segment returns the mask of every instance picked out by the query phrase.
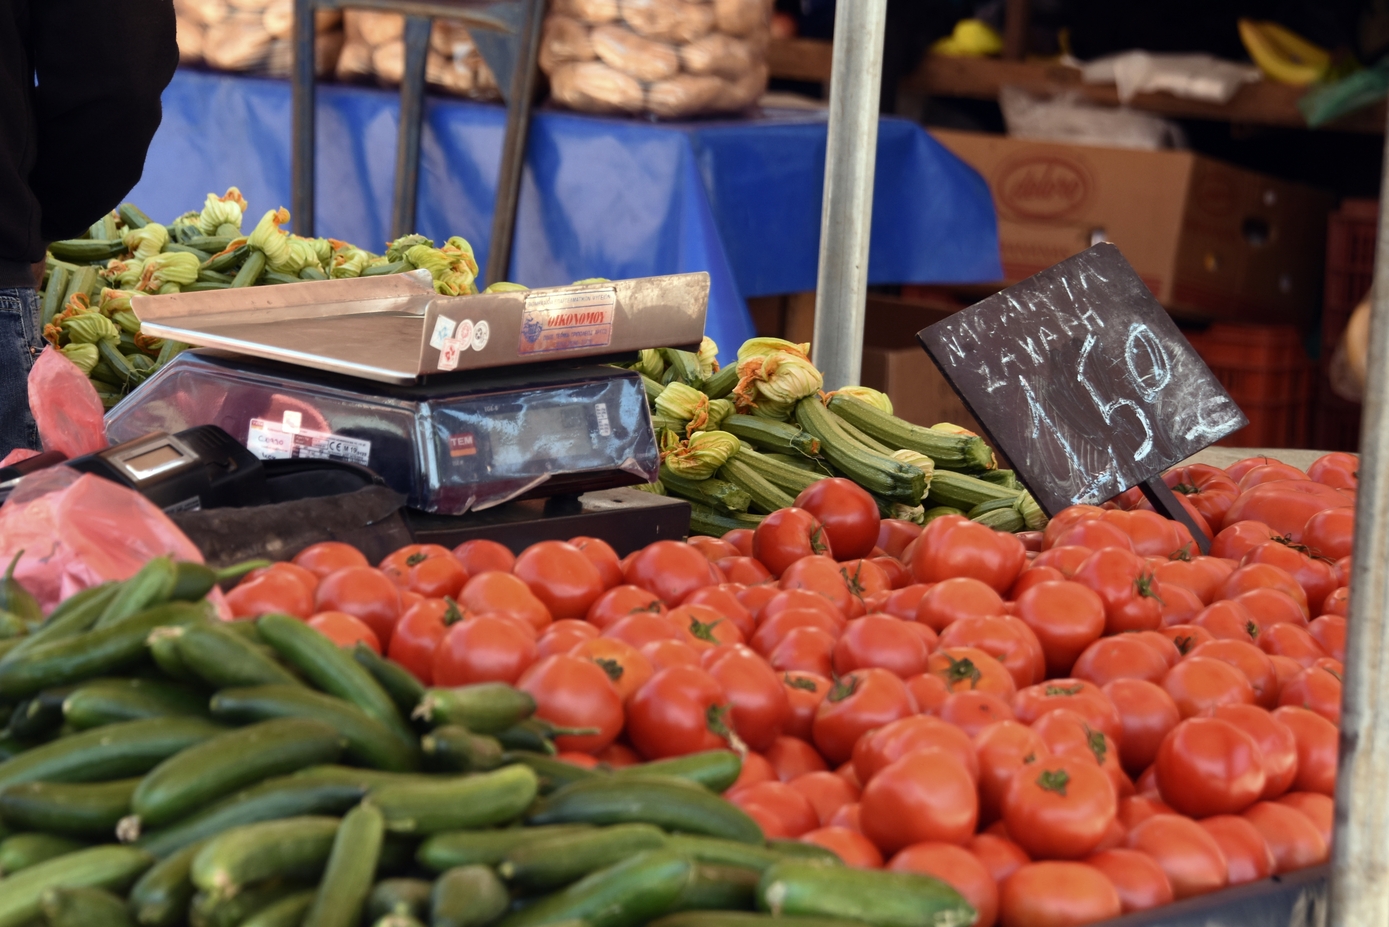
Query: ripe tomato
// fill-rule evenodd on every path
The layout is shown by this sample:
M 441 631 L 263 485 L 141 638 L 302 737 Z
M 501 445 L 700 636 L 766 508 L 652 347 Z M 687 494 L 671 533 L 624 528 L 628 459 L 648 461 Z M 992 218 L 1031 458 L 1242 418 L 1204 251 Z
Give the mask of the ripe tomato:
M 1258 644 L 1261 650 L 1271 656 L 1283 656 L 1292 660 L 1304 669 L 1312 666 L 1327 655 L 1319 642 L 1308 630 L 1290 623 L 1280 623 L 1265 628 L 1258 638 Z
M 630 614 L 642 612 L 656 614 L 664 614 L 666 610 L 665 604 L 655 595 L 639 587 L 630 585 L 620 585 L 607 590 L 591 605 L 585 619 L 601 631 Z
M 1018 771 L 1045 758 L 1048 753 L 1046 746 L 1039 735 L 1029 727 L 1015 721 L 1002 721 L 988 726 L 977 733 L 973 740 L 979 765 L 979 785 L 981 808 L 981 820 L 992 822 L 1001 816 L 1003 799 L 1014 776 Z
M 234 618 L 255 618 L 267 613 L 284 613 L 305 620 L 316 612 L 337 610 L 333 604 L 317 605 L 315 591 L 308 588 L 298 576 L 285 571 L 272 568 L 254 577 L 243 580 L 225 596 Z M 375 574 L 369 566 L 352 569 L 363 569 Z
M 1126 846 L 1144 853 L 1153 858 L 1167 875 L 1177 900 L 1218 890 L 1226 885 L 1228 867 L 1224 855 L 1215 839 L 1193 820 L 1175 814 L 1159 814 L 1142 821 L 1129 831 Z
M 1265 545 L 1259 545 L 1245 554 L 1246 563 L 1232 572 L 1222 585 L 1218 598 L 1234 598 L 1253 589 L 1275 589 L 1285 593 L 1297 601 L 1305 613 L 1307 606 L 1307 595 L 1296 578 L 1283 569 L 1263 560 L 1248 560 L 1252 556 L 1257 556 L 1256 552 L 1267 549 Z
M 1252 487 L 1242 492 L 1227 514 L 1227 521 L 1255 520 L 1264 522 L 1277 534 L 1289 537 L 1293 542 L 1300 543 L 1304 526 L 1312 516 L 1327 509 L 1342 507 L 1349 503 L 1349 497 L 1341 491 L 1310 480 L 1283 480 Z
M 979 833 L 970 838 L 963 846 L 978 859 L 999 887 L 1014 871 L 1031 862 L 1024 850 L 1009 839 L 992 833 Z
M 1340 676 L 1332 669 L 1322 666 L 1309 667 L 1283 687 L 1278 700 L 1280 706 L 1298 706 L 1313 711 L 1333 724 L 1340 726 L 1342 684 Z
M 1126 551 L 1110 548 L 1096 551 L 1076 572 L 1071 580 L 1095 591 L 1105 605 L 1105 634 L 1116 634 L 1124 631 L 1151 630 L 1162 626 L 1161 589 L 1147 565 L 1138 555 Z
M 1105 612 L 1103 600 L 1091 589 L 1079 583 L 1067 581 L 1042 583 L 1026 591 L 1015 603 L 1017 617 L 1034 632 L 1044 652 L 1048 675 L 1066 675 L 1080 654 L 1104 632 Z
M 1091 727 L 1101 731 L 1122 746 L 1122 725 L 1115 706 L 1098 686 L 1082 680 L 1071 678 L 1050 680 L 1019 691 L 1013 700 L 1013 709 L 1019 721 L 1030 725 L 1048 712 L 1058 709 L 1069 709 L 1083 717 Z
M 814 772 L 827 772 L 827 766 L 813 746 L 806 741 L 793 736 L 783 735 L 777 738 L 763 754 L 776 771 L 777 778 L 784 782 L 789 782 L 802 775 Z
M 365 623 L 351 615 L 335 611 L 325 611 L 312 616 L 306 624 L 323 634 L 340 647 L 351 648 L 360 640 L 377 653 L 381 654 L 381 647 L 377 636 Z
M 754 615 L 759 627 L 783 611 L 791 609 L 808 609 L 820 611 L 834 620 L 837 627 L 841 628 L 847 619 L 843 610 L 822 595 L 805 589 L 794 589 L 775 592 Z
M 1070 579 L 1078 568 L 1094 553 L 1093 549 L 1086 547 L 1068 545 L 1052 547 L 1039 554 L 1031 561 L 1030 568 L 1049 567 L 1058 570 L 1066 579 Z
M 749 587 L 768 582 L 773 579 L 771 573 L 758 561 L 750 557 L 740 555 L 721 559 L 714 565 L 723 573 L 730 583 L 739 583 Z
M 883 556 L 870 557 L 866 562 L 877 566 L 889 583 L 889 591 L 901 589 L 907 586 L 913 582 L 910 572 L 902 563 L 893 557 Z M 865 598 L 865 604 L 870 611 L 875 609 L 867 604 L 874 599 L 870 596 Z
M 1185 656 L 1202 643 L 1216 639 L 1211 631 L 1203 626 L 1193 624 L 1191 625 L 1176 625 L 1164 628 L 1159 633 L 1168 638 L 1181 656 Z
M 511 572 L 516 559 L 515 555 L 505 546 L 495 541 L 480 539 L 464 542 L 453 549 L 453 554 L 470 577 L 487 571 Z
M 1147 631 L 1145 632 L 1136 632 L 1133 637 L 1153 648 L 1164 660 L 1168 664 L 1169 668 L 1179 662 L 1182 656 L 1173 640 L 1159 631 Z
M 1241 563 L 1246 566 L 1259 563 L 1282 569 L 1305 595 L 1305 603 L 1311 614 L 1319 614 L 1323 601 L 1338 585 L 1333 567 L 1324 560 L 1314 559 L 1303 552 L 1287 545 L 1272 541 L 1257 546 L 1249 551 Z M 1295 591 L 1281 586 L 1276 586 L 1296 598 Z
M 627 734 L 633 745 L 647 760 L 651 760 L 728 747 L 728 717 L 731 707 L 722 687 L 712 676 L 701 668 L 690 666 L 675 666 L 657 672 L 628 702 Z
M 1334 452 L 1321 456 L 1309 466 L 1307 472 L 1308 478 L 1341 489 L 1355 490 L 1358 485 L 1359 459 L 1357 454 L 1341 452 Z
M 1049 711 L 1033 722 L 1031 727 L 1042 739 L 1050 755 L 1062 757 L 1079 757 L 1100 766 L 1114 781 L 1117 795 L 1132 794 L 1132 785 L 1122 771 L 1119 761 L 1119 752 L 1114 740 L 1090 725 L 1086 719 L 1075 711 L 1063 708 Z
M 474 575 L 466 584 L 460 594 L 459 604 L 470 613 L 502 613 L 529 624 L 537 634 L 551 623 L 552 617 L 547 607 L 532 591 L 523 579 L 508 573 L 491 571 Z
M 992 693 L 1006 700 L 1012 697 L 1016 689 L 1011 675 L 1003 665 L 983 651 L 968 647 L 942 648 L 930 654 L 927 661 L 927 672 L 939 677 L 944 681 L 949 692 L 976 691 Z
M 739 549 L 731 543 L 721 538 L 698 535 L 693 535 L 685 540 L 688 545 L 697 549 L 712 563 L 716 563 L 722 559 L 741 556 Z
M 1323 615 L 1313 620 L 1308 626 L 1308 632 L 1331 658 L 1344 662 L 1345 656 L 1346 622 L 1344 617 L 1333 615 Z
M 900 758 L 913 753 L 935 750 L 952 755 L 976 780 L 979 774 L 978 760 L 972 741 L 962 730 L 938 718 L 925 715 L 913 715 L 889 723 L 860 737 L 854 748 L 852 760 L 856 777 L 860 783 L 868 783 L 883 769 Z
M 725 791 L 725 795 L 730 794 L 734 791 L 756 783 L 763 782 L 777 781 L 775 771 L 767 760 L 761 754 L 748 750 L 742 759 L 742 766 L 738 777 L 730 788 Z
M 536 660 L 538 653 L 535 640 L 513 620 L 501 616 L 484 614 L 468 618 L 452 626 L 436 647 L 432 672 L 434 685 L 448 687 L 495 681 L 514 684 Z
M 1260 634 L 1276 624 L 1290 624 L 1301 628 L 1307 626 L 1309 614 L 1305 607 L 1281 590 L 1270 588 L 1260 588 L 1247 591 L 1228 601 L 1236 602 L 1248 609 L 1257 624 Z
M 349 544 L 331 541 L 317 543 L 306 547 L 293 557 L 292 563 L 309 571 L 321 579 L 338 570 L 348 567 L 369 566 L 367 559 L 359 550 Z
M 909 577 L 904 568 L 891 558 L 850 559 L 839 563 L 839 573 L 852 596 L 860 601 L 867 610 L 867 602 L 878 596 L 889 592 L 894 588 L 892 580 L 888 573 L 877 561 L 883 561 L 896 565 L 895 569 L 909 581 Z
M 1198 556 L 1188 560 L 1169 560 L 1154 566 L 1153 571 L 1164 591 L 1173 586 L 1183 586 L 1196 594 L 1203 604 L 1211 604 L 1224 580 L 1234 568 L 1229 562 L 1216 557 Z
M 743 644 L 744 638 L 738 626 L 714 608 L 708 606 L 685 604 L 672 609 L 663 616 L 666 620 L 688 632 L 691 638 L 690 643 L 696 650 L 703 651 L 719 645 L 732 643 Z
M 699 605 L 714 609 L 735 626 L 746 639 L 755 632 L 756 624 L 750 611 L 737 599 L 737 593 L 742 590 L 733 584 L 723 584 L 718 586 L 708 586 L 697 590 L 686 597 L 682 605 Z
M 698 588 L 720 582 L 708 560 L 695 548 L 678 541 L 657 541 L 631 555 L 624 563 L 624 582 L 646 589 L 655 594 L 668 606 L 680 605 L 686 596 Z
M 517 559 L 512 573 L 524 582 L 548 610 L 554 619 L 583 618 L 590 607 L 605 590 L 605 584 L 597 566 L 583 551 L 565 541 L 541 541 L 526 548 Z
M 1167 661 L 1155 647 L 1139 639 L 1135 633 L 1100 639 L 1091 644 L 1076 661 L 1071 671 L 1073 676 L 1102 687 L 1116 679 L 1140 679 L 1155 683 L 1161 680 L 1169 668 Z
M 1341 586 L 1328 595 L 1322 607 L 1324 613 L 1347 617 L 1349 608 L 1349 586 Z
M 928 588 L 921 597 L 913 617 L 918 622 L 926 625 L 940 633 L 957 621 L 969 618 L 1005 614 L 1004 602 L 997 591 L 979 580 L 966 577 L 955 577 L 938 582 Z
M 1244 673 L 1227 663 L 1207 657 L 1189 656 L 1170 670 L 1163 681 L 1163 687 L 1173 699 L 1184 718 L 1211 715 L 1218 706 L 1229 704 L 1256 704 L 1255 692 Z
M 812 727 L 813 741 L 829 764 L 840 764 L 851 758 L 855 742 L 865 732 L 914 713 L 916 707 L 909 691 L 901 679 L 886 670 L 872 668 L 853 672 L 835 682 L 818 708 Z
M 681 640 L 665 639 L 649 642 L 637 648 L 650 662 L 655 672 L 675 666 L 701 666 L 698 652 Z
M 1197 818 L 1220 814 L 1238 814 L 1259 799 L 1266 785 L 1263 756 L 1254 738 L 1231 722 L 1213 717 L 1187 719 L 1178 724 L 1163 741 L 1156 762 L 1156 780 L 1163 801 L 1179 812 Z
M 951 693 L 940 706 L 936 713 L 937 717 L 957 727 L 967 735 L 972 737 L 986 727 L 999 721 L 1014 720 L 1014 715 L 1007 701 L 992 693 L 976 691 L 966 691 Z
M 1161 620 L 1163 626 L 1188 623 L 1201 611 L 1204 605 L 1195 593 L 1182 586 L 1161 587 L 1162 600 L 1161 605 Z
M 811 513 L 803 509 L 793 507 L 772 512 L 755 528 L 753 540 L 753 555 L 777 578 L 795 562 L 806 556 L 821 555 L 831 558 L 835 556 L 831 542 L 823 524 Z
M 1265 709 L 1248 705 L 1227 705 L 1216 709 L 1213 717 L 1231 723 L 1252 738 L 1258 746 L 1265 775 L 1265 785 L 1259 797 L 1263 800 L 1273 799 L 1287 791 L 1292 785 L 1296 777 L 1298 765 L 1297 742 L 1291 730 L 1277 720 Z
M 812 727 L 818 707 L 831 687 L 831 680 L 825 676 L 798 671 L 782 672 L 780 676 L 787 695 L 789 710 L 784 729 L 786 735 L 809 741 L 812 737 Z
M 1105 521 L 1101 515 L 1081 521 L 1056 536 L 1055 540 L 1056 546 L 1073 546 L 1084 547 L 1092 550 L 1111 549 L 1133 552 L 1133 540 L 1119 525 Z
M 1335 561 L 1351 555 L 1354 537 L 1354 508 L 1348 505 L 1324 510 L 1310 517 L 1304 527 L 1302 542 L 1308 549 L 1310 555 Z
M 1059 545 L 1056 538 L 1080 522 L 1099 519 L 1105 510 L 1099 506 L 1082 504 L 1069 506 L 1056 514 L 1048 523 L 1044 532 L 1043 552 Z
M 1272 853 L 1262 834 L 1246 818 L 1229 814 L 1223 814 L 1206 818 L 1198 823 L 1215 839 L 1227 861 L 1227 884 L 1236 885 L 1267 878 L 1275 873 L 1275 861 Z
M 784 636 L 766 656 L 768 663 L 778 672 L 793 671 L 808 672 L 827 677 L 834 675 L 832 656 L 836 642 L 832 635 L 817 627 L 796 627 Z
M 1063 581 L 1068 578 L 1059 570 L 1053 567 L 1031 565 L 1021 572 L 1006 596 L 1010 601 L 1015 600 L 1033 586 L 1045 582 Z
M 752 557 L 752 543 L 754 532 L 750 529 L 735 529 L 725 533 L 722 539 L 733 546 L 741 556 Z
M 790 712 L 790 705 L 781 679 L 763 659 L 749 648 L 737 644 L 718 646 L 703 658 L 704 669 L 720 684 L 732 707 L 729 722 L 736 733 L 752 749 L 761 752 L 770 747 L 781 734 Z
M 908 754 L 885 767 L 865 786 L 860 803 L 863 832 L 886 855 L 913 844 L 928 841 L 961 844 L 973 834 L 978 816 L 978 800 L 974 781 L 965 767 L 951 755 L 938 750 Z
M 880 667 L 904 678 L 926 671 L 928 654 L 926 642 L 908 627 L 909 623 L 886 615 L 869 615 L 847 623 L 833 651 L 833 669 L 836 674 L 841 675 L 860 668 Z
M 1234 600 L 1219 600 L 1201 611 L 1193 620 L 1192 624 L 1205 629 L 1213 638 L 1249 642 L 1256 641 L 1261 633 L 1260 625 L 1253 614 L 1244 604 Z
M 1241 492 L 1236 481 L 1220 468 L 1202 464 L 1194 464 L 1169 470 L 1163 476 L 1164 480 L 1173 491 L 1180 494 L 1214 527 L 1223 523 L 1227 511 Z
M 962 847 L 942 842 L 924 842 L 908 846 L 893 856 L 887 867 L 891 871 L 917 873 L 934 877 L 954 888 L 975 910 L 976 916 L 972 927 L 992 927 L 996 920 L 998 909 L 998 888 L 993 877 L 976 856 Z
M 1304 792 L 1292 792 L 1279 797 L 1276 801 L 1302 813 L 1310 819 L 1329 848 L 1331 846 L 1334 826 L 1334 801 L 1328 796 L 1316 793 Z
M 1309 818 L 1292 807 L 1276 802 L 1260 802 L 1246 810 L 1243 816 L 1261 835 L 1273 857 L 1274 871 L 1281 874 L 1325 862 L 1329 856 L 1329 847 L 1318 829 Z
M 757 652 L 769 655 L 796 629 L 813 628 L 822 632 L 833 640 L 837 640 L 842 632 L 842 625 L 828 613 L 820 609 L 790 608 L 765 618 L 750 639 L 749 644 Z
M 783 572 L 779 583 L 781 589 L 788 591 L 798 590 L 822 596 L 848 617 L 858 617 L 864 613 L 863 601 L 852 594 L 838 563 L 826 556 L 809 556 L 800 559 L 786 568 Z
M 1138 851 L 1124 848 L 1113 848 L 1094 854 L 1086 859 L 1085 863 L 1097 870 L 1110 880 L 1119 895 L 1123 913 L 1149 909 L 1170 903 L 1174 900 L 1173 890 L 1165 872 L 1152 858 Z
M 1253 688 L 1256 704 L 1268 709 L 1276 707 L 1280 688 L 1276 671 L 1269 657 L 1254 644 L 1236 640 L 1214 640 L 1200 645 L 1191 651 L 1190 656 L 1216 659 L 1231 665 L 1243 673 Z
M 1026 551 L 1021 542 L 1011 534 L 997 531 L 960 516 L 949 515 L 934 519 L 927 527 L 918 542 L 909 566 L 917 582 L 937 582 L 956 577 L 970 577 L 979 580 L 1001 594 L 1008 590 L 1026 563 Z
M 1266 542 L 1277 539 L 1279 535 L 1266 523 L 1255 520 L 1231 521 L 1227 520 L 1212 541 L 1210 555 L 1215 558 L 1239 561 L 1252 548 Z
M 622 583 L 621 562 L 614 549 L 605 541 L 598 538 L 579 536 L 570 539 L 568 543 L 581 551 L 598 570 L 605 591 Z M 710 537 L 704 540 L 717 540 Z
M 826 770 L 806 772 L 789 780 L 788 784 L 805 797 L 816 811 L 821 826 L 826 826 L 841 807 L 859 801 L 860 790 L 844 778 Z
M 559 653 L 569 653 L 577 646 L 585 641 L 597 638 L 599 634 L 598 629 L 583 621 L 572 619 L 566 619 L 552 623 L 537 639 L 537 653 L 540 658 Z
M 1123 911 L 1119 894 L 1108 878 L 1097 869 L 1080 862 L 1045 861 L 1023 865 L 1000 886 L 999 923 L 1008 927 L 1068 927 L 1102 921 L 1118 916 Z
M 908 689 L 916 703 L 918 712 L 924 714 L 935 714 L 949 697 L 951 693 L 944 679 L 929 673 L 921 673 L 906 680 Z
M 462 620 L 462 613 L 451 599 L 427 599 L 406 610 L 396 625 L 388 650 L 389 658 L 404 666 L 426 686 L 433 685 L 433 663 L 438 646 L 451 627 Z
M 769 839 L 794 839 L 820 826 L 819 819 L 814 808 L 805 796 L 785 783 L 773 780 L 731 789 L 726 796 L 729 801 L 743 809 L 758 822 Z
M 315 596 L 314 608 L 318 611 L 342 611 L 360 619 L 370 626 L 384 646 L 389 647 L 395 624 L 400 614 L 400 596 L 395 585 L 380 572 L 369 567 L 349 567 L 337 571 L 322 579 Z
M 851 480 L 837 477 L 817 480 L 798 495 L 794 504 L 814 516 L 822 525 L 836 557 L 847 560 L 866 557 L 876 544 L 881 526 L 881 518 L 876 504 L 871 495 Z
M 413 591 L 428 598 L 456 597 L 469 577 L 466 571 L 448 548 L 432 544 L 412 544 L 404 547 L 387 556 L 377 568 L 399 587 Z
M 902 553 L 909 544 L 921 535 L 923 527 L 914 523 L 898 519 L 881 519 L 876 545 L 888 555 L 900 560 Z
M 1127 832 L 1141 822 L 1157 814 L 1175 814 L 1176 812 L 1157 797 L 1155 792 L 1136 794 L 1119 800 L 1117 819 Z
M 1012 676 L 1015 686 L 1022 688 L 1043 680 L 1046 670 L 1045 656 L 1040 641 L 1029 626 L 1013 615 L 999 614 L 986 616 L 965 618 L 952 623 L 940 634 L 939 643 L 941 647 L 970 647 L 983 651 L 998 660 Z
M 1105 685 L 1102 690 L 1115 706 L 1121 723 L 1121 743 L 1120 760 L 1125 770 L 1131 775 L 1137 775 L 1153 763 L 1163 739 L 1182 718 L 1174 701 L 1161 687 L 1153 683 L 1136 679 L 1119 679 Z
M 1014 777 L 1005 794 L 1002 805 L 1002 815 L 1010 836 L 1033 858 L 1076 859 L 1085 857 L 1096 849 L 1115 820 L 1117 801 L 1112 781 L 1094 762 L 1080 758 L 1047 756 L 1030 765 Z
M 602 637 L 621 640 L 639 649 L 658 641 L 676 641 L 698 651 L 688 629 L 668 620 L 665 615 L 657 615 L 639 612 L 628 616 L 607 627 L 602 633 Z
M 883 857 L 876 847 L 859 832 L 840 826 L 825 826 L 802 835 L 800 841 L 816 845 L 832 851 L 848 866 L 856 868 L 878 869 L 883 867 Z
M 1242 492 L 1256 485 L 1284 480 L 1307 480 L 1307 473 L 1291 465 L 1280 462 L 1271 462 L 1256 466 L 1246 471 L 1237 481 L 1239 487 Z
M 541 659 L 529 668 L 517 683 L 517 687 L 531 695 L 537 703 L 536 715 L 558 726 L 577 729 L 595 729 L 592 733 L 562 735 L 555 738 L 556 746 L 561 750 L 595 753 L 610 745 L 622 730 L 624 721 L 622 700 L 603 669 L 588 660 L 569 655 L 556 655 Z
M 575 656 L 592 661 L 605 672 L 624 703 L 642 687 L 656 672 L 651 661 L 639 650 L 622 640 L 608 637 L 596 637 L 579 643 L 568 652 Z

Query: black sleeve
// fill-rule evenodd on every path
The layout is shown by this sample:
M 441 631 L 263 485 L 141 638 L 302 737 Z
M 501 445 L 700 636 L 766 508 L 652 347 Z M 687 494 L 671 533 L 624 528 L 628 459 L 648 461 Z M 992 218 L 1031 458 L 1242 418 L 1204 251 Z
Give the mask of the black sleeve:
M 141 177 L 146 152 L 161 119 L 160 94 L 172 78 L 178 59 L 172 0 L 44 0 L 30 5 L 32 53 L 37 77 L 36 99 L 37 157 L 29 184 L 41 205 L 41 236 L 50 241 L 75 236 L 118 204 Z

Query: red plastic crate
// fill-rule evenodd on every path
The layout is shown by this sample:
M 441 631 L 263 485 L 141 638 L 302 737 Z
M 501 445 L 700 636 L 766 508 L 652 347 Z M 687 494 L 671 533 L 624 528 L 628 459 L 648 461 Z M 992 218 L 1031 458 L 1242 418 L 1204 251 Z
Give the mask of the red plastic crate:
M 1247 447 L 1307 447 L 1309 438 L 1309 413 L 1314 391 L 1314 365 L 1305 350 L 1298 330 L 1292 326 L 1271 326 L 1216 324 L 1203 331 L 1186 331 L 1187 338 L 1250 421 L 1249 425 L 1219 442 L 1224 446 Z
M 1313 422 L 1313 444 L 1319 449 L 1353 451 L 1358 449 L 1362 406 L 1340 398 L 1331 392 L 1327 377 L 1328 365 L 1353 310 L 1370 291 L 1373 277 L 1378 224 L 1378 202 L 1371 199 L 1346 199 L 1328 221 L 1327 253 L 1321 334 L 1322 346 L 1318 377 L 1318 394 Z

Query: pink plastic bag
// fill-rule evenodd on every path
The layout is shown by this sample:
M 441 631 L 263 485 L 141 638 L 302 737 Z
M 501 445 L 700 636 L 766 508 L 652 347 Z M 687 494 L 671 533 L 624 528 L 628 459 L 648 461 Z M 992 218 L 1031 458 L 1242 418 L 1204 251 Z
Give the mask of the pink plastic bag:
M 38 455 L 40 452 L 25 448 L 15 448 L 2 459 L 0 459 L 0 469 L 8 467 Z
M 73 593 L 105 581 L 128 579 L 153 557 L 167 554 L 178 560 L 204 562 L 200 551 L 160 509 L 135 491 L 97 476 L 58 466 L 24 477 L 0 510 L 0 560 L 7 564 L 21 550 L 25 551 L 15 571 L 16 579 L 37 598 L 46 612 Z M 220 593 L 214 592 L 213 599 L 224 610 Z
M 50 346 L 46 348 L 35 362 L 28 376 L 29 403 L 45 450 L 58 451 L 71 458 L 93 453 L 108 446 L 104 428 L 102 403 L 89 379 L 58 350 Z

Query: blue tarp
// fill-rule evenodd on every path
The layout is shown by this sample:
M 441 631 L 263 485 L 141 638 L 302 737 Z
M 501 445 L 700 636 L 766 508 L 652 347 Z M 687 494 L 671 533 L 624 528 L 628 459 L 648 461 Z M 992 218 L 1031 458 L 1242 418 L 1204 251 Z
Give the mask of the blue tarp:
M 554 285 L 592 276 L 622 278 L 704 270 L 713 278 L 707 330 L 728 357 L 753 331 L 744 298 L 815 289 L 827 125 L 822 112 L 776 111 L 755 119 L 664 124 L 541 111 L 534 117 L 520 201 L 511 279 L 531 286 Z M 236 184 L 251 203 L 251 220 L 290 199 L 290 90 L 285 81 L 180 70 L 164 95 L 164 120 L 147 157 L 144 176 L 129 198 L 161 222 L 201 205 L 206 194 Z M 880 125 L 870 273 L 872 283 L 983 283 L 1001 278 L 994 210 L 987 186 L 978 175 L 909 121 L 886 117 Z M 381 251 L 389 231 L 398 104 L 397 93 L 370 88 L 323 85 L 318 90 L 317 232 Z M 456 234 L 469 239 L 485 267 L 505 115 L 501 107 L 447 99 L 429 99 L 422 147 L 418 231 L 437 240 Z

